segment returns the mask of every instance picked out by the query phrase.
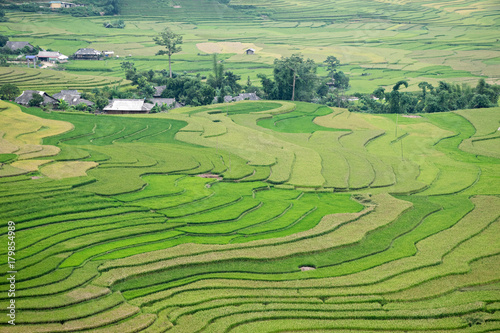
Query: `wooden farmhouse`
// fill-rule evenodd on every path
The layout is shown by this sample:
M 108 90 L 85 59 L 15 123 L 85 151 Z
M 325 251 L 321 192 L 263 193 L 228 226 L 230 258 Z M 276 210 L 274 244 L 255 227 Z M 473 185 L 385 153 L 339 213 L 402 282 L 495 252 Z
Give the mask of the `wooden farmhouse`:
M 106 113 L 111 114 L 144 114 L 149 113 L 154 106 L 154 104 L 146 103 L 141 99 L 114 99 L 102 110 Z
M 248 55 L 252 55 L 255 54 L 255 49 L 251 48 L 250 48 L 246 50 L 245 49 L 245 53 Z
M 82 48 L 78 50 L 78 51 L 74 53 L 73 58 L 76 59 L 94 60 L 98 60 L 102 57 L 102 53 L 94 49 L 90 48 Z

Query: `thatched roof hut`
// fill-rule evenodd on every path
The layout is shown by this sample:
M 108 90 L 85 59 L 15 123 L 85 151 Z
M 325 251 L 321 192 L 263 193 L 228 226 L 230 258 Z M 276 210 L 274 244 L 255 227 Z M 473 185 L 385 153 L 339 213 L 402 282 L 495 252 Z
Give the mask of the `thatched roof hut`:
M 70 106 L 74 106 L 78 105 L 82 103 L 87 105 L 88 106 L 92 106 L 94 103 L 85 99 L 81 98 L 81 94 L 76 90 L 61 90 L 61 92 L 54 94 L 53 97 L 58 100 L 63 100 L 67 102 Z
M 59 104 L 59 101 L 55 98 L 42 91 L 26 90 L 20 95 L 20 96 L 15 99 L 15 102 L 22 105 L 28 105 L 30 100 L 32 99 L 34 94 L 38 94 L 42 96 L 43 100 L 42 105 L 55 105 Z
M 21 50 L 22 49 L 26 47 L 27 47 L 31 50 L 35 49 L 34 48 L 29 42 L 17 41 L 7 41 L 7 42 L 4 47 L 13 51 Z

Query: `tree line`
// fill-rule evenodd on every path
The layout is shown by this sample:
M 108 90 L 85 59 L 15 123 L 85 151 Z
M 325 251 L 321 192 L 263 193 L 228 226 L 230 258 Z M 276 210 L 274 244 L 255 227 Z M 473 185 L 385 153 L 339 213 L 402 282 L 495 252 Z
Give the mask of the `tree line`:
M 421 90 L 417 92 L 402 92 L 401 89 L 408 87 L 408 82 L 403 80 L 398 82 L 393 86 L 391 91 L 386 92 L 384 88 L 380 87 L 375 90 L 372 94 L 355 94 L 359 99 L 359 103 L 355 104 L 349 106 L 349 110 L 358 112 L 379 113 L 429 113 L 451 111 L 461 109 L 488 108 L 498 105 L 498 101 L 500 94 L 500 86 L 487 83 L 482 77 L 474 88 L 466 84 L 451 84 L 440 80 L 437 87 L 435 87 L 427 82 L 421 82 L 417 85 Z
M 181 51 L 182 37 L 167 28 L 153 39 L 157 44 L 163 46 L 166 50 L 160 50 L 156 55 L 169 55 L 169 71 L 148 71 L 138 72 L 132 63 L 126 61 L 121 65 L 126 71 L 126 78 L 132 81 L 146 99 L 154 93 L 154 85 L 163 85 L 167 88 L 162 92 L 162 97 L 173 98 L 182 103 L 195 106 L 209 104 L 215 99 L 222 103 L 225 95 L 236 95 L 242 91 L 255 93 L 262 98 L 272 100 L 284 100 L 314 102 L 331 106 L 346 107 L 353 111 L 375 113 L 400 113 L 439 112 L 470 108 L 483 108 L 497 105 L 500 92 L 500 86 L 487 84 L 484 79 L 480 79 L 476 87 L 471 87 L 465 84 L 452 84 L 442 81 L 435 87 L 427 82 L 422 82 L 417 85 L 421 90 L 417 92 L 402 91 L 409 86 L 405 80 L 398 81 L 389 92 L 382 87 L 377 88 L 372 94 L 353 94 L 358 98 L 357 102 L 350 101 L 344 94 L 349 87 L 349 77 L 340 70 L 340 61 L 334 56 L 329 56 L 322 64 L 328 72 L 328 77 L 317 76 L 318 63 L 311 59 L 305 59 L 301 54 L 294 54 L 289 57 L 283 57 L 274 60 L 272 78 L 262 74 L 258 74 L 262 87 L 254 87 L 249 78 L 245 87 L 238 83 L 241 77 L 230 71 L 226 71 L 222 62 L 217 60 L 217 55 L 214 53 L 212 73 L 204 83 L 199 76 L 195 77 L 173 75 L 171 64 L 172 55 Z

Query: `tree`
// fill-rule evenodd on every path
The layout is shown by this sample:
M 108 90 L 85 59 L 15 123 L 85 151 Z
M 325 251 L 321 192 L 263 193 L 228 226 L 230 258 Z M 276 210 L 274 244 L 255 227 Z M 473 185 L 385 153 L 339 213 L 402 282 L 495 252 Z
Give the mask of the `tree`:
M 183 91 L 180 96 L 175 100 L 179 100 L 183 103 L 188 105 L 195 106 L 206 105 L 211 104 L 215 96 L 215 91 L 213 87 L 198 80 L 193 79 L 189 79 L 185 81 L 183 87 Z
M 433 86 L 427 82 L 423 81 L 418 84 L 418 87 L 422 89 L 422 98 L 425 103 L 427 92 L 427 88 L 431 91 L 433 90 Z
M 408 82 L 403 80 L 397 82 L 393 88 L 393 90 L 388 94 L 386 94 L 386 100 L 388 101 L 390 109 L 389 110 L 390 113 L 400 113 L 401 111 L 400 98 L 401 100 L 401 94 L 399 91 L 400 87 L 403 85 L 408 88 Z
M 215 95 L 215 89 L 206 83 L 202 82 L 198 79 L 194 79 L 186 76 L 178 76 L 180 77 L 170 78 L 165 82 L 166 88 L 162 93 L 161 98 L 175 98 L 177 101 L 185 104 L 194 106 L 211 104 Z
M 109 104 L 109 100 L 106 98 L 102 96 L 97 96 L 94 101 L 95 105 L 95 108 L 100 111 L 101 111 Z
M 224 71 L 224 66 L 223 64 L 218 62 L 217 59 L 217 55 L 215 52 L 213 55 L 213 77 L 211 74 L 208 80 L 209 84 L 211 84 L 214 89 L 221 88 L 223 87 Z
M 475 93 L 479 95 L 485 95 L 493 105 L 497 104 L 500 93 L 500 86 L 496 85 L 491 85 L 485 82 L 485 81 L 482 77 L 478 82 L 478 83 L 475 89 Z
M 10 39 L 6 36 L 2 35 L 0 35 L 0 47 L 2 47 L 6 45 L 6 44 L 9 40 Z
M 323 62 L 327 65 L 327 69 L 332 77 L 332 81 L 334 78 L 334 73 L 336 72 L 336 68 L 340 65 L 340 61 L 334 56 L 328 56 L 326 60 Z
M 6 55 L 0 55 L 0 67 L 9 67 L 8 58 L 8 56 Z
M 147 98 L 151 98 L 153 95 L 155 91 L 155 90 L 152 84 L 143 76 L 142 76 L 138 79 L 138 83 L 137 83 L 139 91 L 143 94 L 143 96 Z
M 36 93 L 34 94 L 33 94 L 32 98 L 28 103 L 29 106 L 35 107 L 39 107 L 44 101 L 43 97 L 40 94 Z
M 153 38 L 153 39 L 157 45 L 164 46 L 166 50 L 162 50 L 158 51 L 156 55 L 168 55 L 169 63 L 169 68 L 170 78 L 172 78 L 171 59 L 172 54 L 180 52 L 183 49 L 178 45 L 182 44 L 182 36 L 173 32 L 169 28 L 165 28 L 158 36 Z
M 471 108 L 485 108 L 492 107 L 493 105 L 490 101 L 487 95 L 483 94 L 475 94 L 471 102 L 470 103 Z
M 275 59 L 273 72 L 277 90 L 278 99 L 294 101 L 296 96 L 298 100 L 307 101 L 312 100 L 319 79 L 316 75 L 316 65 L 314 61 L 310 59 L 304 60 L 302 55 L 294 54 L 290 58 L 284 57 L 280 59 Z
M 341 71 L 337 71 L 333 73 L 334 87 L 339 88 L 337 89 L 345 90 L 349 88 L 349 77 L 346 75 Z
M 78 111 L 86 111 L 88 109 L 88 105 L 82 102 L 75 106 L 75 109 Z
M 263 88 L 263 92 L 264 92 L 266 98 L 269 99 L 273 100 L 278 99 L 278 94 L 276 82 L 266 76 L 266 75 L 262 74 L 258 74 L 257 77 L 261 80 L 261 84 Z
M 0 98 L 4 100 L 14 100 L 18 95 L 19 97 L 20 92 L 19 88 L 16 85 L 7 83 L 7 84 L 2 85 L 0 88 Z
M 381 87 L 377 88 L 373 93 L 373 95 L 379 99 L 379 100 L 383 100 L 385 97 L 385 88 Z
M 126 25 L 124 21 L 125 20 L 120 19 L 120 20 L 109 21 L 103 22 L 103 26 L 106 28 L 113 28 L 124 29 Z
M 58 109 L 64 110 L 64 111 L 70 108 L 70 106 L 65 100 L 61 99 L 59 101 Z
M 237 75 L 230 71 L 226 71 L 224 74 L 224 79 L 223 84 L 226 90 L 230 90 L 229 91 L 232 95 L 239 94 L 242 88 L 241 86 L 237 81 L 241 80 L 241 76 Z

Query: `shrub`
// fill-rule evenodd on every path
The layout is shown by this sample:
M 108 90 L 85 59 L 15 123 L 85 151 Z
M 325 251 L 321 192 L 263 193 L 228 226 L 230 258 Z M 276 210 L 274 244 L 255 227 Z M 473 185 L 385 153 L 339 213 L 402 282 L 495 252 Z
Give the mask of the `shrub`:
M 28 105 L 34 107 L 39 107 L 44 101 L 43 97 L 39 94 L 34 94 L 32 98 L 29 102 Z

